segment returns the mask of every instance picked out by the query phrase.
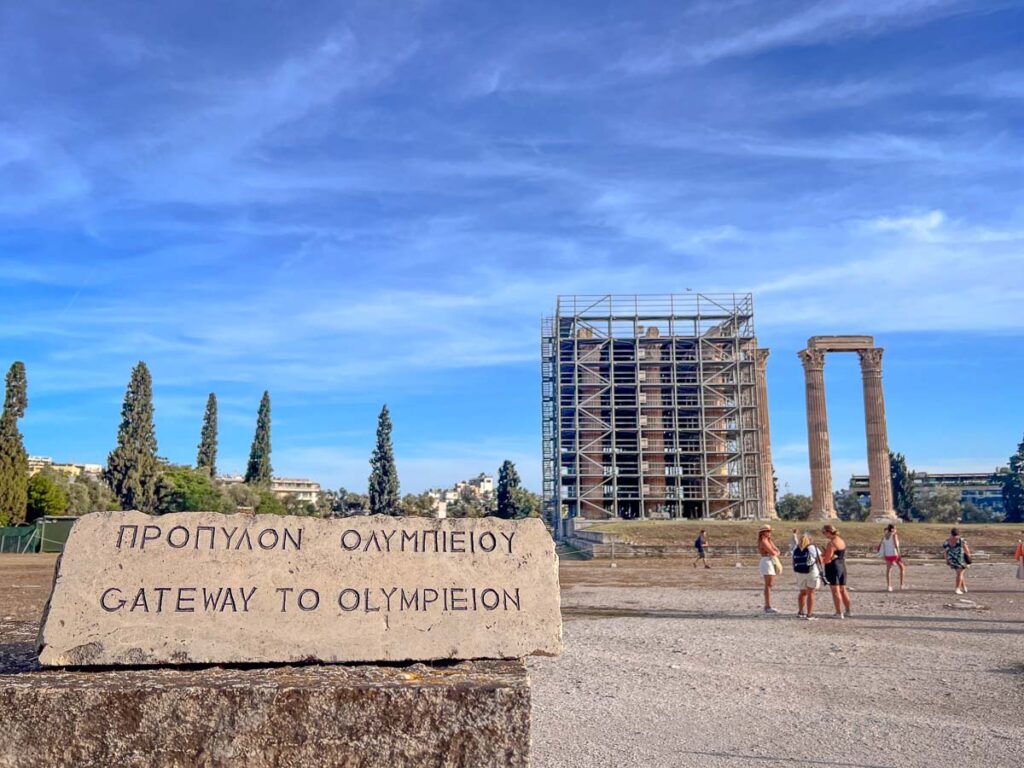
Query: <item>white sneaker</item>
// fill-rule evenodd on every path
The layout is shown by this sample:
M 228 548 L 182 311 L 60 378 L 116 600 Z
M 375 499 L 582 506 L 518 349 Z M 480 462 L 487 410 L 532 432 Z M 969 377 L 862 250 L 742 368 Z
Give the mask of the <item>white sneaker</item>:
M 780 612 L 776 609 L 772 607 L 766 607 L 768 608 L 764 608 L 764 613 L 767 614 L 776 614 Z
M 887 589 L 888 592 L 893 592 L 893 588 L 892 586 L 888 586 Z
M 843 614 L 841 613 L 835 613 L 832 618 L 835 619 L 839 619 L 841 620 L 845 618 Z
M 965 585 L 962 589 L 963 593 L 967 594 L 968 590 Z
M 965 593 L 959 588 L 958 587 L 955 591 L 955 594 L 959 595 Z

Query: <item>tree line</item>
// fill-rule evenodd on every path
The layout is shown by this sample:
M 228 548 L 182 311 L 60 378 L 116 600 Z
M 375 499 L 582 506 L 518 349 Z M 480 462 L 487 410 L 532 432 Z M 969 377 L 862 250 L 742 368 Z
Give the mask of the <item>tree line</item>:
M 123 401 L 115 448 L 109 453 L 101 480 L 83 474 L 73 478 L 47 467 L 29 478 L 27 454 L 18 425 L 28 406 L 25 364 L 16 361 L 7 373 L 4 406 L 0 421 L 0 526 L 33 520 L 44 515 L 80 514 L 117 508 L 134 509 L 151 514 L 191 511 L 235 512 L 242 506 L 258 513 L 330 516 L 364 514 L 433 516 L 435 500 L 426 493 L 401 495 L 393 448 L 391 418 L 386 403 L 379 413 L 367 493 L 358 495 L 343 488 L 323 491 L 315 503 L 272 492 L 270 392 L 264 391 L 258 408 L 256 425 L 243 482 L 225 482 L 217 476 L 218 430 L 218 405 L 215 392 L 208 394 L 194 466 L 174 464 L 159 456 L 153 415 L 152 380 L 148 367 L 141 361 L 133 368 Z M 540 515 L 540 497 L 523 488 L 513 462 L 506 460 L 500 468 L 496 498 L 479 498 L 467 493 L 449 507 L 450 517 L 475 517 L 491 515 L 508 518 Z
M 935 487 L 922 491 L 915 483 L 916 473 L 909 470 L 904 454 L 890 452 L 890 466 L 893 506 L 898 517 L 905 521 L 944 523 L 1019 523 L 1024 522 L 1024 439 L 1009 459 L 1009 472 L 997 472 L 990 479 L 991 484 L 1000 486 L 1004 510 L 1002 515 L 991 509 L 980 506 L 969 500 L 962 500 L 960 490 L 954 487 Z M 796 520 L 808 520 L 813 512 L 811 497 L 800 494 L 786 493 L 776 502 L 777 511 L 781 519 Z M 863 521 L 868 519 L 871 511 L 858 500 L 856 493 L 849 489 L 834 492 L 834 504 L 840 520 Z

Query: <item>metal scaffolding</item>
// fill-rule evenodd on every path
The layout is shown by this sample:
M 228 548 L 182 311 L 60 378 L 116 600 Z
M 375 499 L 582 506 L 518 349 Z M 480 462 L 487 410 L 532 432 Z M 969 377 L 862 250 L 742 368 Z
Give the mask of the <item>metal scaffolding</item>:
M 546 514 L 560 537 L 564 518 L 754 518 L 762 516 L 755 334 L 751 294 L 687 294 L 675 295 L 625 296 L 559 296 L 554 315 L 541 320 L 543 487 Z

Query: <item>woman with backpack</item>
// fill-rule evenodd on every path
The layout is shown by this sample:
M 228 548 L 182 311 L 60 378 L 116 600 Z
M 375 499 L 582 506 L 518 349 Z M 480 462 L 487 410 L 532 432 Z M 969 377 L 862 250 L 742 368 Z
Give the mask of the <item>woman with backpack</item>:
M 969 547 L 965 539 L 960 536 L 958 528 L 953 527 L 950 536 L 944 543 L 943 547 L 947 563 L 955 572 L 955 594 L 963 594 L 968 592 L 965 582 L 966 569 L 971 565 L 971 556 Z
M 820 551 L 812 542 L 810 534 L 806 532 L 798 540 L 794 530 L 794 539 L 791 551 L 793 567 L 796 576 L 799 593 L 798 598 L 798 618 L 803 618 L 809 620 L 817 620 L 813 614 L 815 592 L 820 585 Z
M 888 592 L 892 592 L 891 572 L 894 565 L 899 568 L 899 588 L 902 592 L 905 587 L 905 575 L 906 567 L 902 559 L 898 535 L 894 524 L 890 523 L 886 527 L 884 535 L 878 547 L 878 553 L 884 558 L 886 565 L 886 586 Z

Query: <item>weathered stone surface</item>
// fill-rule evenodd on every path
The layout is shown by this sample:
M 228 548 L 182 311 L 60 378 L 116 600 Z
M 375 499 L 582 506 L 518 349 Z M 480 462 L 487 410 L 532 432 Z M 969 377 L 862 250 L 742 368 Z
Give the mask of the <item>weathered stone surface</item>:
M 48 768 L 100 766 L 171 768 L 202 766 L 245 766 L 249 768 L 364 766 L 526 766 L 529 760 L 530 694 L 527 672 L 519 661 L 479 661 L 440 666 L 311 666 L 252 669 L 154 669 L 76 672 L 49 670 L 0 675 L 0 765 L 15 768 Z
M 365 517 L 337 520 L 291 517 L 189 513 L 152 517 L 135 512 L 90 514 L 76 521 L 59 564 L 39 641 L 41 665 L 50 666 L 154 665 L 159 664 L 389 661 L 520 657 L 531 654 L 558 654 L 562 648 L 557 563 L 551 538 L 539 520 L 436 520 L 420 518 Z

